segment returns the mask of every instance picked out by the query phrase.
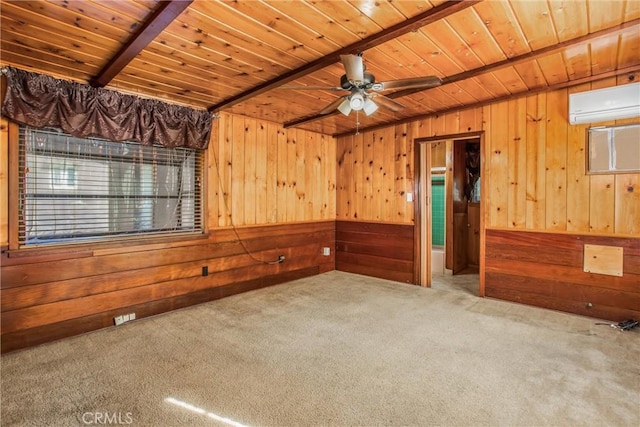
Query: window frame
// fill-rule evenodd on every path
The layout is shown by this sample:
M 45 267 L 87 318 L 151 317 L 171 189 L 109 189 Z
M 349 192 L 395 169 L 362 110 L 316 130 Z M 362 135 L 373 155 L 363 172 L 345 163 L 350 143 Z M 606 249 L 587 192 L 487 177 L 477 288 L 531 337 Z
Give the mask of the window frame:
M 630 127 L 634 128 L 638 128 L 640 133 L 640 123 L 628 123 L 624 124 L 612 125 L 594 126 L 586 128 L 585 145 L 585 175 L 598 175 L 621 174 L 634 174 L 640 172 L 640 166 L 636 169 L 619 169 L 597 170 L 591 170 L 592 160 L 592 137 L 591 139 L 592 131 L 605 130 L 611 131 L 620 128 L 626 128 Z M 608 155 L 611 156 L 611 152 L 608 148 Z M 611 157 L 608 161 L 611 162 Z
M 210 236 L 206 221 L 207 215 L 207 191 L 208 175 L 207 171 L 208 157 L 208 150 L 204 150 L 201 154 L 200 195 L 200 230 L 179 232 L 144 234 L 145 233 L 117 236 L 110 236 L 78 241 L 53 242 L 44 244 L 28 245 L 20 244 L 20 188 L 20 162 L 19 158 L 20 148 L 19 144 L 20 124 L 8 120 L 8 192 L 8 254 L 15 256 L 22 252 L 31 254 L 38 253 L 46 254 L 55 251 L 76 253 L 88 249 L 103 249 L 118 248 L 117 252 L 125 252 L 129 247 L 153 244 L 172 244 L 186 241 L 206 239 Z

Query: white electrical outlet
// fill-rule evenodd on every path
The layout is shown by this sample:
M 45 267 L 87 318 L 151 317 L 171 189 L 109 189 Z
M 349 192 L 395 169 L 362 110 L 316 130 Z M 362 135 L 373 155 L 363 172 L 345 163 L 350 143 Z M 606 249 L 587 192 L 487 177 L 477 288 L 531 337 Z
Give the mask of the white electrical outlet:
M 409 202 L 413 202 L 413 193 L 407 192 L 406 195 L 406 201 Z
M 329 256 L 331 252 L 329 247 L 323 247 L 323 255 L 325 256 Z
M 127 322 L 134 320 L 136 319 L 135 313 L 128 313 L 130 314 L 121 315 L 114 317 L 114 322 L 116 326 L 120 325 Z

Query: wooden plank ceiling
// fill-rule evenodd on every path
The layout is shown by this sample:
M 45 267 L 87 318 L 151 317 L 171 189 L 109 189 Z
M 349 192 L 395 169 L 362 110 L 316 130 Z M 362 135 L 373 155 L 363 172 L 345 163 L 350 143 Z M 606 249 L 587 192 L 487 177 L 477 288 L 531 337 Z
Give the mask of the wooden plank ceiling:
M 285 1 L 277 0 L 223 1 L 205 0 L 162 2 L 155 0 L 116 1 L 62 0 L 40 1 L 1 1 L 1 64 L 28 70 L 216 111 L 226 111 L 333 135 L 354 132 L 357 120 L 361 130 L 471 106 L 528 92 L 564 87 L 617 75 L 623 76 L 640 69 L 640 2 L 636 0 L 496 0 L 449 2 L 444 1 L 377 0 Z M 337 112 L 319 116 L 319 111 L 343 94 L 334 91 L 281 89 L 283 85 L 339 86 L 344 70 L 338 55 L 362 52 L 366 69 L 380 81 L 435 75 L 444 81 L 437 89 L 384 91 L 386 95 L 407 107 L 395 113 L 382 106 L 370 116 L 353 112 L 346 117 Z

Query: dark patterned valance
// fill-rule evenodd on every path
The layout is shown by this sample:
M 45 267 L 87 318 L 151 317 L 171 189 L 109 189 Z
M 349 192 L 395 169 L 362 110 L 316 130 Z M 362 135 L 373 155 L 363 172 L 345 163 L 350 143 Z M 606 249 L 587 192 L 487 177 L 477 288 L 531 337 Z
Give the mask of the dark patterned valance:
M 16 122 L 38 128 L 49 127 L 58 128 L 69 134 L 79 137 L 99 137 L 113 141 L 136 141 L 144 145 L 158 144 L 167 147 L 181 147 L 205 149 L 208 145 L 213 115 L 209 112 L 119 93 L 114 91 L 58 79 L 48 76 L 8 67 L 4 70 L 7 77 L 7 92 L 2 109 L 3 114 Z

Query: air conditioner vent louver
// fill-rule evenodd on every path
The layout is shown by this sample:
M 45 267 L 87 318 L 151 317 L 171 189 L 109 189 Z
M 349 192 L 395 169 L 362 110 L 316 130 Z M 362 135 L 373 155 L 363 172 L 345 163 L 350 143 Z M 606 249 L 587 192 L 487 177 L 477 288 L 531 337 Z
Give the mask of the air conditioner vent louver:
M 569 95 L 569 120 L 570 124 L 593 123 L 635 117 L 640 117 L 640 82 L 612 87 L 577 93 L 573 93 Z

